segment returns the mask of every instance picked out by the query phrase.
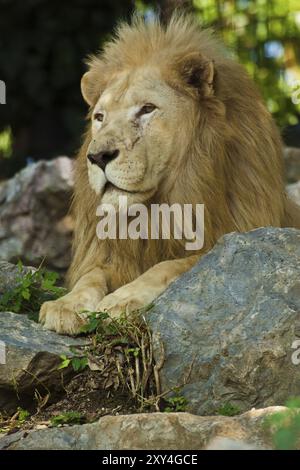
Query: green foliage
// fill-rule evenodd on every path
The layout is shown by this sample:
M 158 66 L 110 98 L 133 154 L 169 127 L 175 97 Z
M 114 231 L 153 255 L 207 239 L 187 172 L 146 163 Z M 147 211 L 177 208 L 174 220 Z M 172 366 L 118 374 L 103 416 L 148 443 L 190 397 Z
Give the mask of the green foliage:
M 227 402 L 218 409 L 217 414 L 225 416 L 234 416 L 240 414 L 241 412 L 240 408 L 236 405 L 233 404 L 229 402 Z
M 58 368 L 58 370 L 60 370 L 66 368 L 68 368 L 70 364 L 75 372 L 79 372 L 85 369 L 88 365 L 88 359 L 86 356 L 80 357 L 73 357 L 69 358 L 65 355 L 61 355 L 60 357 L 62 361 Z
M 86 357 L 75 357 L 71 359 L 71 364 L 75 372 L 78 372 L 84 370 L 88 365 L 88 358 Z
M 111 318 L 107 312 L 84 312 L 88 323 L 82 328 L 82 333 L 90 334 L 91 343 L 86 349 L 88 361 L 82 356 L 78 367 L 89 365 L 94 371 L 98 369 L 102 389 L 107 390 L 128 390 L 131 398 L 140 404 L 141 409 L 150 406 L 155 406 L 159 400 L 156 396 L 157 383 L 153 373 L 154 361 L 151 334 L 143 314 L 151 308 L 151 304 L 146 307 L 133 312 L 128 317 L 123 311 L 118 318 Z M 74 369 L 74 359 L 69 360 L 63 355 L 62 360 L 62 367 L 67 367 L 73 362 Z
M 65 355 L 61 355 L 60 357 L 61 361 L 61 363 L 58 368 L 58 370 L 59 370 L 63 369 L 68 368 L 71 363 L 71 358 L 69 358 Z
M 288 409 L 284 411 L 280 411 L 267 417 L 265 421 L 265 426 L 271 434 L 274 446 L 278 450 L 290 450 L 299 449 L 300 443 L 300 397 L 294 398 L 288 401 L 286 405 Z
M 0 133 L 0 155 L 1 155 L 5 158 L 9 158 L 12 154 L 12 136 L 11 129 L 12 128 L 8 127 L 1 132 Z
M 292 87 L 288 85 L 285 74 L 287 64 L 296 76 L 300 80 L 300 70 L 299 66 L 300 54 L 300 26 L 298 18 L 299 2 L 295 1 L 275 0 L 261 0 L 257 2 L 245 1 L 232 2 L 228 1 L 220 2 L 216 0 L 193 0 L 195 13 L 203 25 L 213 27 L 222 37 L 225 42 L 244 65 L 259 87 L 270 111 L 281 127 L 297 123 L 300 112 L 300 106 L 293 103 L 291 98 L 292 92 Z
M 138 357 L 140 353 L 140 348 L 136 347 L 137 348 L 127 348 L 126 350 L 128 354 L 133 354 L 134 357 Z
M 85 311 L 81 313 L 87 313 L 88 315 L 88 320 L 86 324 L 82 327 L 81 332 L 84 333 L 93 333 L 98 332 L 100 335 L 100 333 L 104 335 L 110 334 L 111 330 L 111 326 L 109 326 L 105 325 L 104 320 L 108 319 L 109 317 L 108 313 L 104 312 L 89 312 Z
M 95 337 L 96 341 L 100 342 L 110 337 L 117 336 L 117 341 L 124 344 L 129 343 L 129 336 L 130 330 L 135 328 L 128 319 L 125 313 L 121 312 L 119 317 L 115 319 L 110 317 L 107 312 L 93 312 L 83 311 L 82 313 L 88 314 L 88 320 L 86 324 L 82 327 L 81 332 L 84 333 L 95 333 Z M 139 310 L 138 315 L 141 315 L 152 308 L 153 304 L 149 304 L 149 305 Z M 128 352 L 132 352 L 130 349 Z
M 165 398 L 164 401 L 166 405 L 165 409 L 164 407 L 164 412 L 185 412 L 188 402 L 186 398 L 184 396 L 180 395 L 179 390 L 175 390 L 175 395 L 171 397 Z
M 4 311 L 7 310 L 17 313 L 27 313 L 31 319 L 37 320 L 37 315 L 41 306 L 45 301 L 57 299 L 65 293 L 65 289 L 56 285 L 58 274 L 53 272 L 48 271 L 44 268 L 40 268 L 33 272 L 30 271 L 25 273 L 21 261 L 18 265 L 19 274 L 16 279 L 16 286 L 2 295 L 0 302 L 0 310 Z
M 20 407 L 17 408 L 18 413 L 17 420 L 19 424 L 22 424 L 27 420 L 30 415 L 30 414 L 27 410 L 23 409 Z
M 71 412 L 66 412 L 51 418 L 51 425 L 54 427 L 61 425 L 68 424 L 68 425 L 73 424 L 81 424 L 83 421 L 83 417 L 81 413 L 74 411 L 69 411 Z

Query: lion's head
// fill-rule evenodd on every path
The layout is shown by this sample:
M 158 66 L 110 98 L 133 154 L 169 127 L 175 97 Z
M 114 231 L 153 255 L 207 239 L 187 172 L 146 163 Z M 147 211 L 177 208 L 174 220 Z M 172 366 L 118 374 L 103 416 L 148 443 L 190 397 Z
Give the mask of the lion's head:
M 146 26 L 137 20 L 132 27 L 123 26 L 118 32 L 116 41 L 107 44 L 102 54 L 89 60 L 90 69 L 82 78 L 82 92 L 85 99 L 91 107 L 91 132 L 86 157 L 90 185 L 97 194 L 101 195 L 102 202 L 115 202 L 117 196 L 125 194 L 130 202 L 143 202 L 153 197 L 170 177 L 170 169 L 184 164 L 193 133 L 193 126 L 198 117 L 199 101 L 207 99 L 213 94 L 214 78 L 214 69 L 213 60 L 200 51 L 196 39 L 195 24 L 190 30 L 191 40 L 187 42 L 182 30 L 184 22 L 174 19 L 165 33 L 157 22 Z M 205 45 L 209 46 L 209 36 L 206 32 Z

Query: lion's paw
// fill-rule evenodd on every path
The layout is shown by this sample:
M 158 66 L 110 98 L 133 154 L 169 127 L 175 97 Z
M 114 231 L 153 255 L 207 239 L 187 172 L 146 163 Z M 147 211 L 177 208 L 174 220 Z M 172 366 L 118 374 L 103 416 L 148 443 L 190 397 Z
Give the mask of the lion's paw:
M 78 313 L 84 309 L 84 305 L 70 299 L 61 298 L 55 301 L 48 301 L 43 304 L 40 310 L 39 322 L 43 324 L 45 328 L 56 332 L 62 334 L 74 335 L 80 333 L 81 329 L 86 323 L 84 316 L 80 316 Z
M 96 311 L 108 312 L 111 317 L 119 317 L 123 313 L 128 314 L 145 306 L 144 301 L 136 296 L 132 295 L 132 293 L 125 290 L 121 288 L 116 291 L 104 297 L 97 306 Z

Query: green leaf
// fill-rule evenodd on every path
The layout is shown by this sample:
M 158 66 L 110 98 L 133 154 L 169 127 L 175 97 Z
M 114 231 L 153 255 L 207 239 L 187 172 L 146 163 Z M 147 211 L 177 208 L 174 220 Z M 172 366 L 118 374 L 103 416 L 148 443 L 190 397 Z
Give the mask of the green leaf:
M 22 272 L 23 268 L 23 264 L 21 260 L 18 260 L 17 265 L 17 269 L 18 267 L 19 272 Z
M 21 293 L 23 298 L 26 300 L 29 300 L 31 296 L 30 292 L 28 288 L 24 288 L 26 289 L 23 289 Z
M 71 359 L 66 357 L 66 355 L 61 355 L 60 357 L 62 360 L 61 364 L 58 366 L 58 370 L 66 368 L 70 365 L 71 361 Z
M 71 363 L 74 370 L 76 372 L 83 370 L 87 367 L 88 363 L 88 361 L 87 357 L 80 358 L 74 357 L 76 358 L 72 358 Z
M 52 426 L 57 426 L 65 424 L 81 424 L 83 420 L 83 417 L 81 413 L 75 411 L 71 411 L 58 415 L 51 418 L 51 422 Z

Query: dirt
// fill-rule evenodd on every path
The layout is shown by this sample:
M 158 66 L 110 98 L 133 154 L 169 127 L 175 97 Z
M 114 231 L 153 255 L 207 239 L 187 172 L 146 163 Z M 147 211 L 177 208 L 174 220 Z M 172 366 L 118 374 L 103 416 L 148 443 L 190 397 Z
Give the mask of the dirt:
M 105 415 L 126 414 L 130 414 L 138 412 L 139 406 L 137 402 L 133 400 L 128 391 L 119 389 L 117 391 L 107 390 L 103 390 L 100 375 L 96 372 L 88 371 L 76 375 L 67 386 L 65 396 L 57 402 L 40 411 L 37 416 L 45 420 L 49 419 L 53 416 L 70 411 L 76 411 L 81 413 L 85 422 L 91 422 L 96 420 Z
M 40 397 L 37 409 L 31 411 L 29 416 L 21 423 L 22 417 L 19 409 L 13 416 L 0 417 L 0 429 L 2 433 L 12 433 L 22 429 L 32 429 L 53 426 L 53 418 L 68 414 L 70 412 L 76 412 L 80 418 L 76 423 L 91 423 L 106 415 L 134 414 L 140 412 L 140 406 L 137 400 L 134 400 L 127 389 L 119 387 L 115 392 L 113 389 L 103 390 L 103 380 L 97 371 L 87 370 L 76 375 L 65 388 L 65 393 L 59 400 L 54 403 L 50 404 L 46 397 Z M 148 411 L 143 408 L 143 412 Z

